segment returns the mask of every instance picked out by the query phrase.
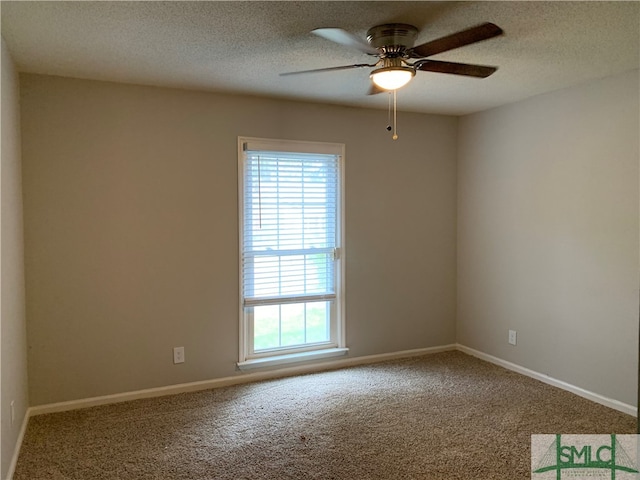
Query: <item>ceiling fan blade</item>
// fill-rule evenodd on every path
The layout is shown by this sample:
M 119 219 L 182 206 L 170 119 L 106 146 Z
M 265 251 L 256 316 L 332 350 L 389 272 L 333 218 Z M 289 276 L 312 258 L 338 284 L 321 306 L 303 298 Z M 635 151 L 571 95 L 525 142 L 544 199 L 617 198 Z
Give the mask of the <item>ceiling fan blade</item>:
M 357 68 L 370 67 L 374 67 L 376 64 L 352 64 L 354 65 L 341 66 L 324 68 L 299 71 L 281 73 L 280 76 L 285 76 L 303 74 L 324 72 L 344 70 Z
M 483 23 L 483 24 L 422 44 L 415 47 L 411 50 L 410 58 L 423 58 L 481 41 L 489 39 L 502 34 L 503 30 L 494 24 L 490 23 Z
M 318 29 L 312 30 L 312 33 L 326 39 L 345 46 L 356 49 L 364 53 L 378 56 L 379 51 L 366 42 L 358 37 L 340 28 L 320 28 Z
M 451 74 L 468 76 L 480 78 L 485 78 L 494 73 L 497 69 L 497 67 L 489 66 L 468 64 L 430 60 L 422 60 L 415 63 L 413 67 L 417 70 Z

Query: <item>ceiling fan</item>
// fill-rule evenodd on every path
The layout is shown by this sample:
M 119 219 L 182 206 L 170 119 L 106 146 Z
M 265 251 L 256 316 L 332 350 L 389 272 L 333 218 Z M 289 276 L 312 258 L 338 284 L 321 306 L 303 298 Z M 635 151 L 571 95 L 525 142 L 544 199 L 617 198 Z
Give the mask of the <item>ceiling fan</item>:
M 398 89 L 407 84 L 413 77 L 417 71 L 426 71 L 482 78 L 486 78 L 497 70 L 497 67 L 432 60 L 427 59 L 434 55 L 501 35 L 504 30 L 492 23 L 484 23 L 420 45 L 413 46 L 418 33 L 418 28 L 411 25 L 391 22 L 368 29 L 366 42 L 357 36 L 339 28 L 323 28 L 315 29 L 311 33 L 345 46 L 357 49 L 364 53 L 378 58 L 377 62 L 372 64 L 357 64 L 285 73 L 281 76 L 333 71 L 367 67 L 377 67 L 371 74 L 372 85 L 369 94 L 374 94 Z

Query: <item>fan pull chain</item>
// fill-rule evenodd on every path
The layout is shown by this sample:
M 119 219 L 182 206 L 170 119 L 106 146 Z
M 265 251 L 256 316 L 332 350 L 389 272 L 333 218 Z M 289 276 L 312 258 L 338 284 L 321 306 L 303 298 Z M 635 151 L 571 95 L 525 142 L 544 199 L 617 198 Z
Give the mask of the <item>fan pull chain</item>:
M 386 130 L 390 132 L 392 130 L 391 121 L 392 96 L 392 92 L 388 90 L 388 120 Z
M 393 90 L 393 133 L 392 139 L 394 140 L 398 140 L 397 129 L 397 90 Z
M 386 130 L 390 132 L 393 130 L 392 140 L 398 140 L 397 129 L 397 89 L 392 91 L 388 91 L 388 100 L 389 98 L 388 107 L 388 124 Z M 391 112 L 392 108 L 391 101 L 392 93 L 393 95 L 393 128 L 391 122 Z

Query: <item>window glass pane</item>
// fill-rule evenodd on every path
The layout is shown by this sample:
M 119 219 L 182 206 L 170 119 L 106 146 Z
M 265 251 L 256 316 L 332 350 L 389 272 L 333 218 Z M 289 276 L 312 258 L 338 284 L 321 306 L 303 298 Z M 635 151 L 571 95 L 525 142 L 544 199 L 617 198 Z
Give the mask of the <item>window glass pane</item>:
M 254 313 L 254 350 L 258 351 L 286 347 L 301 346 L 306 344 L 326 342 L 330 341 L 330 314 L 331 302 L 317 302 L 295 303 L 290 304 L 258 306 L 253 307 Z
M 280 346 L 280 305 L 253 306 L 254 314 L 254 349 L 257 350 L 276 348 Z
M 305 338 L 304 319 L 305 309 L 303 303 L 298 303 L 294 304 L 285 304 L 281 306 L 281 313 L 282 337 L 281 346 L 292 346 L 305 344 Z
M 330 340 L 330 308 L 331 302 L 310 302 L 306 304 L 306 337 L 308 343 L 324 342 Z

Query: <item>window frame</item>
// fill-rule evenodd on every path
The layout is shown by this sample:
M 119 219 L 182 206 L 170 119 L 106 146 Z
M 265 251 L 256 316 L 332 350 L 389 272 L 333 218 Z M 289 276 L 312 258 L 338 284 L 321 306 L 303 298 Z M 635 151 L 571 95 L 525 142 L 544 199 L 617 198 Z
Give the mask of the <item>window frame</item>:
M 344 233 L 345 211 L 344 193 L 345 177 L 345 144 L 322 142 L 312 142 L 292 140 L 283 140 L 238 136 L 238 166 L 239 272 L 239 360 L 237 365 L 242 370 L 338 356 L 347 354 L 346 342 L 344 286 L 345 282 L 345 262 Z M 330 321 L 330 341 L 291 347 L 280 347 L 256 353 L 252 350 L 253 334 L 253 322 L 252 315 L 246 313 L 244 302 L 243 261 L 244 221 L 245 205 L 244 201 L 245 173 L 245 150 L 256 150 L 308 154 L 329 154 L 338 156 L 338 186 L 336 194 L 336 245 L 334 261 L 335 277 L 335 300 L 332 300 L 335 313 L 335 320 Z M 275 303 L 282 305 L 286 303 Z

